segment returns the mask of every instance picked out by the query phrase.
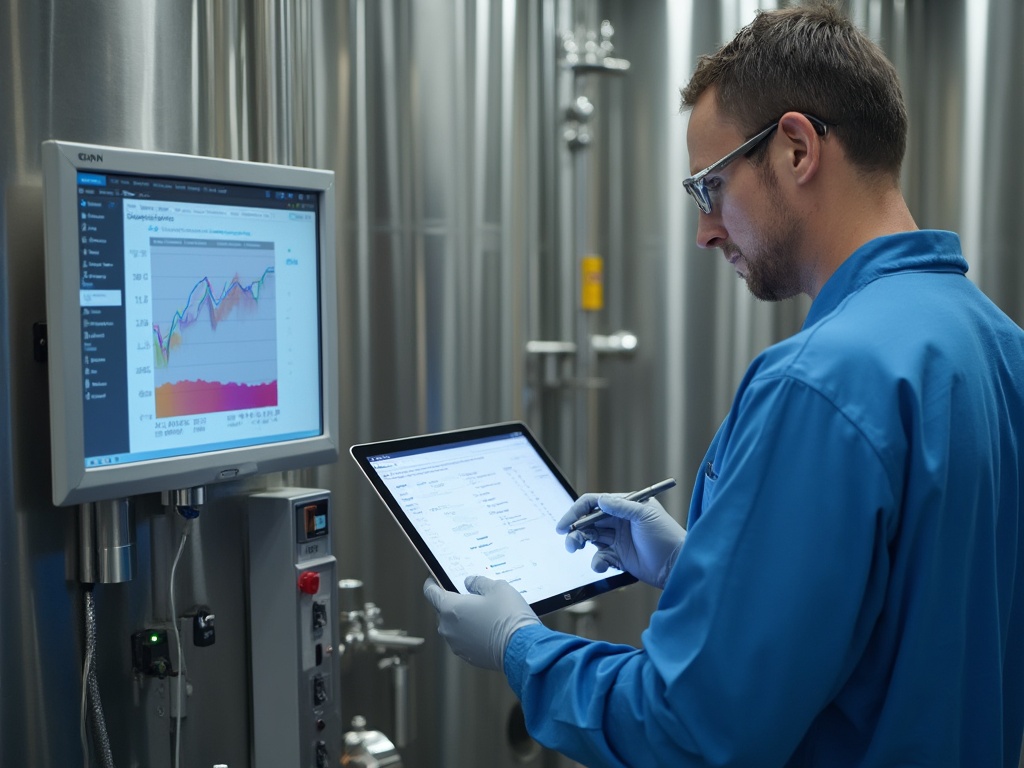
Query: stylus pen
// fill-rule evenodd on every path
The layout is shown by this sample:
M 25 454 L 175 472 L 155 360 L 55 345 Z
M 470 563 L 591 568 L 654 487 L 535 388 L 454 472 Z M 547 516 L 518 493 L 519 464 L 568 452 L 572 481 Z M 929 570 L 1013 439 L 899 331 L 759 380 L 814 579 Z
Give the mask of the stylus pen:
M 629 494 L 624 497 L 627 501 L 643 502 L 675 486 L 677 482 L 673 479 L 669 478 L 638 491 Z M 591 513 L 578 518 L 575 522 L 570 525 L 569 531 L 574 532 L 580 528 L 587 526 L 607 516 L 607 513 L 599 509 Z

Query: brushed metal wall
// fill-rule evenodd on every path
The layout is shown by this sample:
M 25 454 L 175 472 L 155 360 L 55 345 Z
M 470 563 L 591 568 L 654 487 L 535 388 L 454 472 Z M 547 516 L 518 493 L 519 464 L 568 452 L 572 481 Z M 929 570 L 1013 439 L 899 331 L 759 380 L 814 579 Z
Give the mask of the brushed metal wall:
M 2 388 L 8 397 L 2 421 L 4 478 L 0 520 L 0 688 L 3 692 L 0 725 L 0 763 L 14 765 L 52 766 L 82 763 L 78 734 L 78 681 L 82 656 L 79 588 L 65 578 L 68 543 L 74 539 L 74 515 L 49 505 L 49 448 L 45 366 L 34 362 L 29 344 L 33 322 L 45 319 L 42 258 L 39 143 L 46 137 L 188 151 L 197 149 L 191 58 L 181 56 L 181 46 L 188 48 L 192 33 L 192 7 L 187 4 L 5 2 L 0 8 L 0 56 L 7 74 L 0 86 L 4 147 L 0 154 L 0 190 L 4 325 Z M 144 584 L 134 583 L 97 594 L 101 615 L 109 621 L 111 608 L 144 600 Z M 120 625 L 116 632 L 103 635 L 109 652 L 127 637 Z M 111 670 L 111 657 L 104 652 L 99 669 Z
M 546 207 L 551 182 L 541 167 L 551 106 L 543 81 L 553 82 L 555 61 L 546 57 L 553 34 L 554 3 L 353 0 L 348 6 L 350 29 L 339 45 L 346 74 L 334 143 L 324 146 L 326 164 L 345 171 L 339 177 L 341 308 L 351 318 L 342 375 L 352 393 L 342 435 L 352 443 L 516 418 L 523 414 L 524 347 L 537 313 L 533 294 L 537 264 L 551 257 Z M 351 461 L 345 456 L 337 465 L 319 470 L 319 482 L 344 499 L 345 532 L 338 543 L 340 575 L 363 579 L 366 598 L 380 605 L 385 625 L 402 627 L 428 641 L 414 659 L 416 739 L 405 755 L 409 766 L 541 764 L 546 759 L 528 739 L 509 744 L 507 719 L 515 701 L 501 679 L 466 666 L 442 646 L 420 588 L 427 573 Z M 344 717 L 362 713 L 375 728 L 392 729 L 387 673 L 377 671 L 371 654 L 345 677 Z
M 81 588 L 75 580 L 76 511 L 51 507 L 49 485 L 49 428 L 46 366 L 32 359 L 32 323 L 45 319 L 42 248 L 40 142 L 52 138 L 179 152 L 250 158 L 256 126 L 252 104 L 256 76 L 271 69 L 252 32 L 255 6 L 232 2 L 10 2 L 0 4 L 0 58 L 8 75 L 0 85 L 0 133 L 6 140 L 0 155 L 0 225 L 3 325 L 0 352 L 2 402 L 0 558 L 0 765 L 41 766 L 84 764 L 79 734 L 79 682 L 83 657 Z M 249 741 L 242 513 L 237 501 L 241 494 L 283 479 L 277 475 L 211 489 L 211 500 L 186 552 L 188 578 L 178 588 L 179 605 L 207 602 L 223 607 L 212 653 L 190 655 L 188 662 L 197 695 L 190 700 L 182 758 L 187 764 L 249 764 Z M 146 496 L 136 500 L 138 567 L 133 582 L 95 588 L 99 629 L 97 666 L 115 758 L 119 765 L 170 765 L 166 688 L 161 709 L 155 685 L 138 688 L 130 673 L 129 635 L 155 619 L 167 619 L 167 578 L 180 526 L 161 509 L 158 497 Z

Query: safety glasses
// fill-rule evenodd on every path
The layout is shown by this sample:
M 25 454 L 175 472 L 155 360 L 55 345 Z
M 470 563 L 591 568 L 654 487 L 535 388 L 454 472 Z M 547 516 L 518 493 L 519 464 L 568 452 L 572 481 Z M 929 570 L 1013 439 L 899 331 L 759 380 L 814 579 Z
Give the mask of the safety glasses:
M 750 155 L 778 126 L 780 118 L 716 162 L 683 181 L 683 186 L 703 213 L 710 214 L 712 210 L 712 201 L 705 180 L 709 174 L 722 170 L 738 157 Z M 803 113 L 806 118 L 810 121 L 819 135 L 825 136 L 827 132 L 827 124 L 822 120 L 809 114 Z

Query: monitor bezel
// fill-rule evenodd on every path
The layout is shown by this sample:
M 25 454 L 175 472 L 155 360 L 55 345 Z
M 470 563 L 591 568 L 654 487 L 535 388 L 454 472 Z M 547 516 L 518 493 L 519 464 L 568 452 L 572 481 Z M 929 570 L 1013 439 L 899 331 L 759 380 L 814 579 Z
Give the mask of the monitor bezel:
M 42 142 L 42 152 L 52 488 L 53 504 L 61 506 L 206 485 L 256 474 L 331 463 L 338 458 L 338 384 L 336 339 L 337 309 L 334 171 L 53 140 Z M 322 431 L 319 436 L 86 469 L 85 464 L 81 338 L 77 184 L 79 171 L 201 180 L 217 183 L 267 186 L 315 193 L 319 201 L 318 238 L 320 384 Z

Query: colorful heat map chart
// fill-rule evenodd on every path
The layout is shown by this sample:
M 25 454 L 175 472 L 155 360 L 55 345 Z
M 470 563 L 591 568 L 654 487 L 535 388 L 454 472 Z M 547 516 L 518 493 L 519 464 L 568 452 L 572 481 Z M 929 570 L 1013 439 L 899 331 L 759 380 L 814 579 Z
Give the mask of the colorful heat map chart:
M 185 241 L 152 248 L 154 380 L 155 388 L 155 416 L 159 419 L 211 413 L 273 407 L 278 403 L 276 311 L 274 293 L 274 253 L 272 244 L 246 243 L 246 247 L 215 241 Z

